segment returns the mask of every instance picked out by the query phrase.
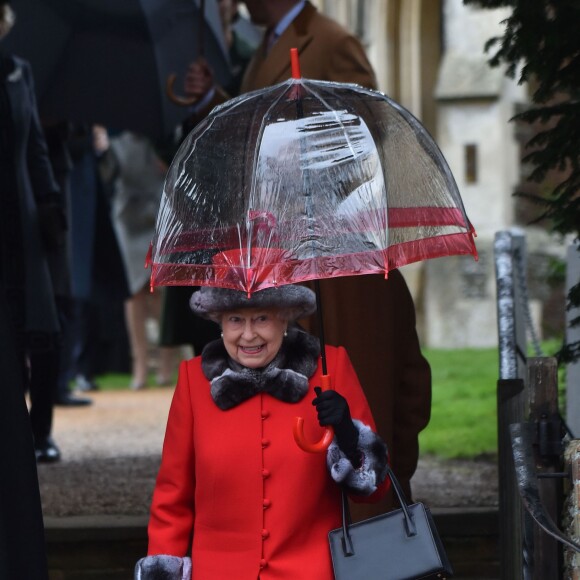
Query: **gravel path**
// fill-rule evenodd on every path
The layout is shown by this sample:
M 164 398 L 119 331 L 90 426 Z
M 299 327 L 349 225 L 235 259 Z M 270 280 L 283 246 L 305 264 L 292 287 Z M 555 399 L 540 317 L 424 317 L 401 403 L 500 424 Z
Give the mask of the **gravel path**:
M 56 464 L 38 466 L 42 503 L 45 516 L 112 515 L 147 515 L 156 474 L 159 464 L 165 426 L 173 388 L 154 388 L 143 391 L 111 391 L 91 393 L 94 404 L 89 407 L 70 408 L 56 407 L 54 424 L 54 437 L 62 452 L 63 460 Z M 441 461 L 434 458 L 423 457 L 413 481 L 414 496 L 432 507 L 484 507 L 497 506 L 497 467 L 493 461 Z

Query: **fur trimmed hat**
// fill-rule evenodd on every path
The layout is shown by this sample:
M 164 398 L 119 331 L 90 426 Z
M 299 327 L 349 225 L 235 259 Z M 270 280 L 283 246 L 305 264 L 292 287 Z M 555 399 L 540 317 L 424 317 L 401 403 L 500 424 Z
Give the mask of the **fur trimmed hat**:
M 285 285 L 283 286 L 269 288 L 255 292 L 249 298 L 246 292 L 231 289 L 212 287 L 203 287 L 192 294 L 190 301 L 190 307 L 195 314 L 218 323 L 221 319 L 221 313 L 244 308 L 275 308 L 284 311 L 286 318 L 291 321 L 308 316 L 316 311 L 316 300 L 315 293 L 307 287 L 298 285 Z

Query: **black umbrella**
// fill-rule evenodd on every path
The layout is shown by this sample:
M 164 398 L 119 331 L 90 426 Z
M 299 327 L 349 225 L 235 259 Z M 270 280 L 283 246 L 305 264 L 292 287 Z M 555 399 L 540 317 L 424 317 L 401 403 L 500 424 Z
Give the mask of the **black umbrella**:
M 216 0 L 206 0 L 205 20 L 195 0 L 13 0 L 18 23 L 3 42 L 3 49 L 29 60 L 34 72 L 40 111 L 44 117 L 99 124 L 120 129 L 128 129 L 156 137 L 167 135 L 188 114 L 187 110 L 173 103 L 166 95 L 166 80 L 172 72 L 182 77 L 188 65 L 202 50 L 220 82 L 227 82 L 229 75 L 228 62 Z

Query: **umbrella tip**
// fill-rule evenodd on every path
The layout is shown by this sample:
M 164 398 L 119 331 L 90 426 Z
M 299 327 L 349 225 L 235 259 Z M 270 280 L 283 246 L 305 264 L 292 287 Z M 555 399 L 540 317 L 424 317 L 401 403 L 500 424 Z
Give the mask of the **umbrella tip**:
M 300 65 L 299 61 L 298 48 L 291 48 L 290 50 L 291 70 L 292 74 L 292 78 L 297 79 L 301 79 Z

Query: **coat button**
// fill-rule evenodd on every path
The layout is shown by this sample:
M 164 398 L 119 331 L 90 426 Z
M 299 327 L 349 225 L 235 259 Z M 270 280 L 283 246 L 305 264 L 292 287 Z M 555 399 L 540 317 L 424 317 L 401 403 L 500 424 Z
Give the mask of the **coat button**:
M 270 507 L 271 505 L 271 500 L 267 498 L 264 498 L 263 501 L 263 508 L 266 509 Z
M 261 559 L 259 563 L 261 569 L 262 569 L 266 568 L 268 564 L 267 560 L 263 559 Z
M 267 419 L 270 415 L 270 411 L 264 410 L 262 410 L 261 415 L 262 419 Z
M 262 477 L 265 479 L 269 477 L 270 477 L 270 471 L 267 469 L 263 469 L 262 472 Z
M 269 446 L 270 444 L 270 440 L 265 438 L 261 440 L 262 448 L 265 448 Z
M 267 539 L 268 538 L 270 534 L 268 530 L 267 529 L 263 529 L 261 533 L 263 539 Z

